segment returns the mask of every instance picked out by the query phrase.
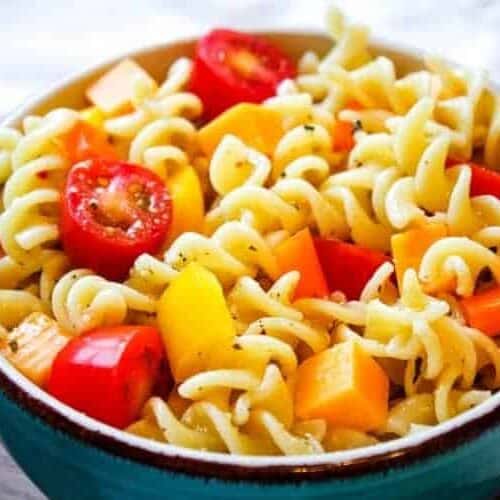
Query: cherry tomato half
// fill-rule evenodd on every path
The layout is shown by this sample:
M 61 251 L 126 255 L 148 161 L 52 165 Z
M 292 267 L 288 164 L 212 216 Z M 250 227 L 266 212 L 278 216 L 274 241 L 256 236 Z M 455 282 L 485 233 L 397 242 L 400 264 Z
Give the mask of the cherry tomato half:
M 198 41 L 190 85 L 190 90 L 198 95 L 204 104 L 204 115 L 205 119 L 211 119 L 235 104 L 246 102 L 258 103 L 274 95 L 278 84 L 284 79 L 294 77 L 296 73 L 294 62 L 277 47 L 268 42 L 264 38 L 225 29 L 218 29 L 212 31 Z
M 135 259 L 142 253 L 154 253 L 159 250 L 167 234 L 172 219 L 172 205 L 170 195 L 164 183 L 157 175 L 143 167 L 126 163 L 99 159 L 93 159 L 76 164 L 71 170 L 67 179 L 62 205 L 61 234 L 64 249 L 75 266 L 90 268 L 109 279 L 120 280 L 125 278 Z
M 126 325 L 96 329 L 73 339 L 59 352 L 53 364 L 47 387 L 48 392 L 64 403 L 98 420 L 118 428 L 124 428 L 137 419 L 143 406 L 152 393 L 152 389 L 159 376 L 161 363 L 165 359 L 163 346 L 160 334 L 154 327 Z

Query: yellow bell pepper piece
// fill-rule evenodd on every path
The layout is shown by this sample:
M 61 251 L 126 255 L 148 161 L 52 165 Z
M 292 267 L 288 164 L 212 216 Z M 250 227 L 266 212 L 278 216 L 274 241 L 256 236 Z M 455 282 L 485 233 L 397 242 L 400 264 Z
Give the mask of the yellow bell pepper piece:
M 276 111 L 257 104 L 241 103 L 229 109 L 206 125 L 200 130 L 198 135 L 201 148 L 207 156 L 211 156 L 223 137 L 228 134 L 232 134 L 238 137 L 248 146 L 256 149 L 265 154 L 271 155 L 284 132 L 281 115 Z
M 81 115 L 82 120 L 95 127 L 96 128 L 101 129 L 103 126 L 105 118 L 105 114 L 103 113 L 101 109 L 96 106 L 92 106 L 86 108 L 80 112 L 80 117 Z
M 254 354 L 235 348 L 236 332 L 221 286 L 215 275 L 197 263 L 191 263 L 184 268 L 161 296 L 158 306 L 158 323 L 161 331 L 172 373 L 176 382 L 180 382 L 201 371 L 225 368 L 248 368 L 262 373 L 267 360 L 264 353 Z
M 435 242 L 447 236 L 447 230 L 445 224 L 430 223 L 429 224 L 397 234 L 393 235 L 391 239 L 391 247 L 398 284 L 401 290 L 403 277 L 406 270 L 410 268 L 414 269 L 418 272 L 421 260 L 427 249 Z
M 188 231 L 201 232 L 203 226 L 204 214 L 204 199 L 201 184 L 198 175 L 192 166 L 185 166 L 174 172 L 167 180 L 167 185 L 170 191 L 172 197 L 173 211 L 173 218 L 169 233 L 167 240 L 168 245 L 182 233 Z

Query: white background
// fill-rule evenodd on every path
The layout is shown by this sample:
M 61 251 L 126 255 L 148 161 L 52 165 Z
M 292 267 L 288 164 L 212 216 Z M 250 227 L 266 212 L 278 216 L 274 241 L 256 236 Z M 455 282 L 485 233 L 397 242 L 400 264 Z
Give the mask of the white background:
M 229 25 L 242 28 L 283 26 L 322 28 L 325 0 L 44 0 L 0 0 L 0 116 L 33 92 L 44 89 L 47 84 L 84 66 L 126 49 L 196 33 L 215 25 Z M 439 52 L 467 63 L 500 69 L 500 53 L 497 34 L 500 23 L 500 2 L 495 0 L 339 0 L 335 3 L 344 8 L 354 19 L 371 24 L 376 32 L 396 41 L 402 41 Z
M 267 27 L 303 27 L 322 28 L 326 2 L 321 0 L 35 0 L 0 0 L 0 117 L 34 92 L 42 91 L 49 84 L 82 67 L 128 49 L 202 32 L 212 26 L 229 26 L 238 28 Z M 466 64 L 488 68 L 492 76 L 500 79 L 500 0 L 337 0 L 336 4 L 344 8 L 349 15 L 358 21 L 370 24 L 375 32 L 389 39 L 431 50 Z M 10 460 L 0 446 L 0 500 L 43 498 Z

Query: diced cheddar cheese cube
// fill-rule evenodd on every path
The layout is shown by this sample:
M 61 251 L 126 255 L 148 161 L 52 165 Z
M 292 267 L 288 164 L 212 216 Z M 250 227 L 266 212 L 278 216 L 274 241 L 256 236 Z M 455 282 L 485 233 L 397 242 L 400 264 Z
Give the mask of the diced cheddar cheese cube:
M 131 59 L 125 59 L 109 70 L 87 89 L 86 95 L 90 102 L 99 108 L 106 114 L 111 115 L 126 111 L 130 106 L 134 91 L 135 82 L 140 78 L 146 81 L 152 86 L 156 86 L 156 82 L 151 78 L 147 72 Z
M 425 253 L 430 246 L 437 241 L 447 236 L 447 230 L 445 224 L 430 223 L 424 226 L 393 235 L 391 239 L 391 246 L 397 279 L 400 289 L 405 271 L 410 268 L 418 272 L 421 261 Z
M 256 149 L 265 154 L 271 155 L 284 132 L 281 115 L 277 111 L 257 104 L 241 103 L 229 109 L 203 127 L 198 134 L 200 144 L 205 154 L 210 157 L 224 136 L 230 134 L 237 136 L 248 146 Z
M 375 430 L 382 427 L 388 416 L 389 380 L 384 371 L 356 342 L 349 341 L 337 345 L 307 359 L 299 366 L 296 379 L 296 416 L 303 420 L 319 418 L 327 420 L 331 425 L 365 431 Z

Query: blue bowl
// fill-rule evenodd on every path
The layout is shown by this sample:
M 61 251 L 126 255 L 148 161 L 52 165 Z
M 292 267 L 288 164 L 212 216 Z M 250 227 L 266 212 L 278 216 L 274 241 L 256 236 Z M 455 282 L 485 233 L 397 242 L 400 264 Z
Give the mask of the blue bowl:
M 211 498 L 322 499 L 344 499 L 459 498 L 468 499 L 491 498 L 500 492 L 500 394 L 495 395 L 483 404 L 428 431 L 367 448 L 303 457 L 242 457 L 185 449 L 132 436 L 100 423 L 62 404 L 31 383 L 0 356 L 0 435 L 15 460 L 49 498 L 65 500 L 132 499 L 148 500 L 161 499 Z M 3 125 L 17 126 L 27 114 L 42 114 L 55 107 L 84 107 L 84 91 L 88 84 L 113 64 L 113 60 L 72 77 L 18 109 Z M 157 46 L 127 55 L 134 58 L 158 79 L 163 77 L 170 63 L 178 57 L 193 54 L 194 40 Z M 294 57 L 309 49 L 324 53 L 331 43 L 326 37 L 313 33 L 266 33 Z M 379 41 L 372 44 L 373 52 L 392 57 L 401 72 L 422 68 L 422 56 L 418 52 Z

